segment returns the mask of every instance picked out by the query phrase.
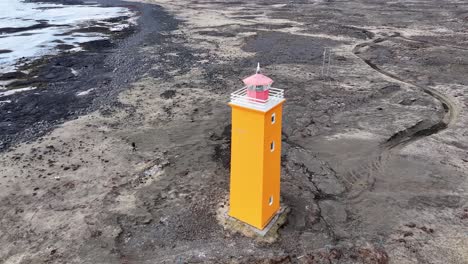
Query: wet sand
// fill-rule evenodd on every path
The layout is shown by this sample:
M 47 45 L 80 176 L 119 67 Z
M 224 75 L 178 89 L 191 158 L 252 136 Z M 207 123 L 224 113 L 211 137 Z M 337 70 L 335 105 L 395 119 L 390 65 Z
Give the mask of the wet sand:
M 99 86 L 81 84 L 73 93 L 90 90 L 95 108 L 76 105 L 77 109 L 88 109 L 61 121 L 46 134 L 28 138 L 30 142 L 8 144 L 0 156 L 0 209 L 2 213 L 0 261 L 8 263 L 390 263 L 468 263 L 468 183 L 466 172 L 468 167 L 467 98 L 467 33 L 468 5 L 460 2 L 416 1 L 377 3 L 366 1 L 240 1 L 150 0 L 156 11 L 148 11 L 148 6 L 135 5 L 149 16 L 137 31 L 122 41 L 124 48 L 105 56 L 116 59 L 120 51 L 127 60 L 115 60 L 116 75 L 104 70 L 110 81 Z M 267 243 L 224 230 L 216 215 L 228 195 L 230 143 L 230 110 L 226 103 L 231 92 L 239 88 L 241 78 L 250 74 L 259 60 L 264 66 L 264 72 L 275 80 L 275 87 L 286 89 L 283 125 L 282 182 L 282 202 L 292 210 L 275 243 Z M 327 46 L 333 51 L 330 74 L 322 76 L 322 53 Z M 153 34 L 153 22 L 163 27 Z M 99 76 L 89 74 L 90 80 Z

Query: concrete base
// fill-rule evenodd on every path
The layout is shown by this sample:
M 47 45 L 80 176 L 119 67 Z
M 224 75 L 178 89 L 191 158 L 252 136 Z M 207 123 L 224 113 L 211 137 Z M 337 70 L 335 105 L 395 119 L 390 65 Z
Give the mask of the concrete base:
M 272 218 L 267 226 L 262 230 L 258 229 L 239 220 L 228 215 L 228 209 L 227 202 L 223 202 L 220 206 L 217 211 L 217 218 L 219 223 L 223 226 L 225 230 L 231 231 L 233 233 L 239 233 L 245 236 L 250 237 L 263 242 L 271 243 L 275 242 L 278 238 L 278 229 L 285 224 L 288 214 L 290 210 L 287 206 L 281 205 L 280 209 Z
M 287 207 L 282 206 L 278 211 L 271 219 L 267 226 L 262 230 L 259 229 L 244 223 L 244 224 L 248 226 L 255 232 L 260 236 L 264 237 L 278 222 L 278 220 L 283 213 L 284 213 L 286 209 L 285 208 Z

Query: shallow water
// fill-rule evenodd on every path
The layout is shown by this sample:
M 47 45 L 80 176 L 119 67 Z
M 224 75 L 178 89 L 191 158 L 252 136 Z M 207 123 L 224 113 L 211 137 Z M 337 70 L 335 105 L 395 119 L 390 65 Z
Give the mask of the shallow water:
M 106 38 L 106 34 L 93 32 L 65 34 L 73 30 L 98 24 L 117 31 L 129 26 L 134 20 L 130 19 L 136 15 L 128 9 L 120 7 L 103 7 L 95 4 L 83 5 L 67 5 L 43 3 L 26 3 L 20 0 L 0 0 L 0 73 L 3 73 L 15 70 L 18 65 L 21 58 L 36 58 L 45 55 L 54 54 L 58 52 L 57 45 L 71 45 L 74 47 L 69 50 L 80 50 L 79 43 Z M 123 22 L 110 22 L 105 20 L 122 16 L 127 16 L 131 18 Z

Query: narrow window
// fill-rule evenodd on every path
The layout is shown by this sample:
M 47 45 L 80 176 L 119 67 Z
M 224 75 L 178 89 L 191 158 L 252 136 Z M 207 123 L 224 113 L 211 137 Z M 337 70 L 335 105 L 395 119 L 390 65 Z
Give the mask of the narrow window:
M 276 120 L 276 115 L 274 112 L 271 116 L 271 124 L 275 124 Z
M 272 206 L 273 204 L 273 196 L 270 196 L 269 199 L 269 206 Z
M 275 144 L 273 140 L 270 145 L 270 149 L 272 153 L 273 152 L 275 148 Z

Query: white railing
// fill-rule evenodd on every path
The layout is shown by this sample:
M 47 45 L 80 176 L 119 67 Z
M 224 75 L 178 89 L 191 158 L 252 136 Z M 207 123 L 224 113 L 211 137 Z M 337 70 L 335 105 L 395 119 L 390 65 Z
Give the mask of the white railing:
M 251 108 L 262 111 L 267 111 L 278 104 L 284 100 L 284 90 L 276 88 L 269 88 L 269 96 L 267 100 L 263 100 L 249 97 L 247 95 L 247 87 L 238 90 L 232 93 L 231 94 L 231 103 L 237 105 L 246 107 Z

